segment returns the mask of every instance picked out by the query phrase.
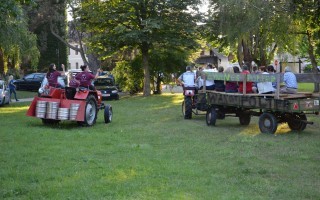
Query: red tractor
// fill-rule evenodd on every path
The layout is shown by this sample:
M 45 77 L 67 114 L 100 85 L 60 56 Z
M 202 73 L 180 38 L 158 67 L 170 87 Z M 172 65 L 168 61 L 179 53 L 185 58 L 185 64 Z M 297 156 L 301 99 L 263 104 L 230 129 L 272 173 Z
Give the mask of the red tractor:
M 105 123 L 111 122 L 112 118 L 112 109 L 111 105 L 105 105 L 102 102 L 102 95 L 100 91 L 94 90 L 90 90 L 87 88 L 77 88 L 67 87 L 62 89 L 50 87 L 46 89 L 39 97 L 34 97 L 34 98 L 28 110 L 26 115 L 29 116 L 41 118 L 44 124 L 56 124 L 63 120 L 67 120 L 76 121 L 79 125 L 86 126 L 93 126 L 96 122 L 98 112 L 100 109 L 104 109 L 104 119 Z

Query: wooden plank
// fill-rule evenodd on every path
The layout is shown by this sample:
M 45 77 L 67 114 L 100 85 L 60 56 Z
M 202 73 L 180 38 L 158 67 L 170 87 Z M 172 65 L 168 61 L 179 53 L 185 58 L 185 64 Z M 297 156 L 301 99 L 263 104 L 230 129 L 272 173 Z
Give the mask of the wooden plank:
M 244 74 L 236 73 L 228 73 L 208 72 L 202 72 L 202 75 L 205 75 L 207 80 L 215 80 L 236 81 L 243 81 L 244 79 Z M 250 82 L 276 82 L 278 83 L 283 81 L 283 73 L 278 73 L 274 74 L 248 74 L 246 80 Z M 297 82 L 310 83 L 320 83 L 320 74 L 306 73 L 302 73 L 304 74 L 295 74 L 296 78 L 297 78 Z M 280 76 L 280 80 L 278 82 L 277 81 L 278 77 L 279 76 Z
M 297 79 L 297 82 L 310 83 L 320 83 L 320 74 L 318 73 L 319 74 L 308 73 L 305 73 L 301 74 L 295 74 Z

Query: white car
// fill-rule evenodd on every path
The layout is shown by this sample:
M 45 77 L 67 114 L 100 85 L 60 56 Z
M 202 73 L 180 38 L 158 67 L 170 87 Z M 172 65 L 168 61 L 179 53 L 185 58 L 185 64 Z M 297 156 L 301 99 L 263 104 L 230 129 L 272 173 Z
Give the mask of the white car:
M 5 104 L 9 104 L 10 100 L 10 93 L 9 89 L 6 84 L 5 81 L 1 80 L 0 81 L 0 106 L 3 106 Z

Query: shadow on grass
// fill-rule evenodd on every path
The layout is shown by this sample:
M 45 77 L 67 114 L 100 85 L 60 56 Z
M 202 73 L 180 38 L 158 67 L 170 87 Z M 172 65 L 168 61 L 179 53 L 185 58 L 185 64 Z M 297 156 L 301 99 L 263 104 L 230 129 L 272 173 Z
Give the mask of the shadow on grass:
M 52 129 L 67 130 L 79 129 L 84 128 L 91 128 L 91 126 L 83 126 L 78 124 L 77 122 L 73 121 L 60 121 L 59 123 L 55 124 L 45 124 L 40 120 L 37 122 L 31 122 L 30 121 L 29 126 L 33 127 L 37 127 L 42 128 L 44 127 Z

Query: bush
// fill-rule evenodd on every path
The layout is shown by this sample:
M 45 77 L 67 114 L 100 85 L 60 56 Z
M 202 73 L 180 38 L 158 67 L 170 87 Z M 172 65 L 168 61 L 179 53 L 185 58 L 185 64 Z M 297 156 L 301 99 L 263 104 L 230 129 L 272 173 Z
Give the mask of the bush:
M 311 64 L 307 64 L 309 65 L 306 65 L 304 69 L 304 73 L 312 73 L 313 71 L 313 66 Z

